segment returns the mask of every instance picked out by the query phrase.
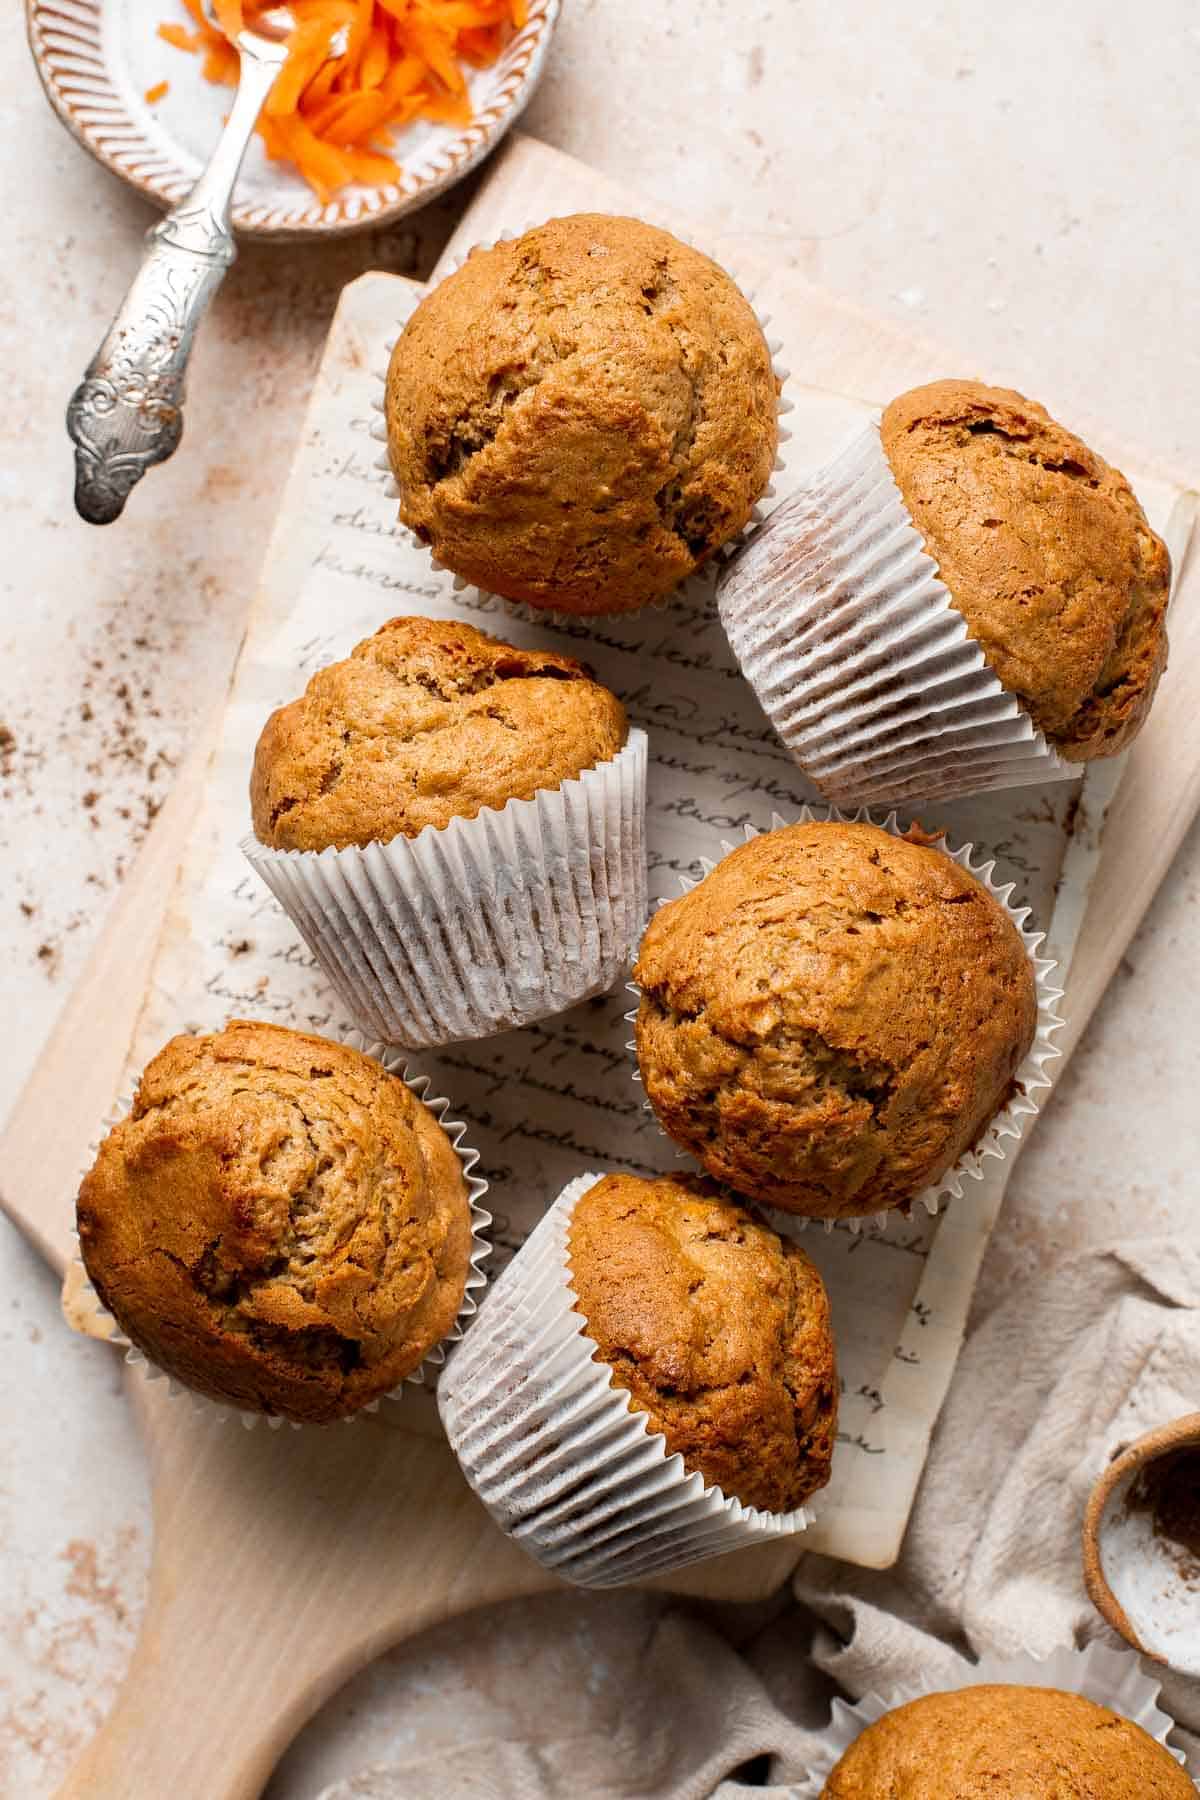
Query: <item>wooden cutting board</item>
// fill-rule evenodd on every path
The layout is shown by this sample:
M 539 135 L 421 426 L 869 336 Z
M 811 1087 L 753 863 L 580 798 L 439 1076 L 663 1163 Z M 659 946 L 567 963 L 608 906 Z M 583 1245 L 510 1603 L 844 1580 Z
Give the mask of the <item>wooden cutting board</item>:
M 319 1703 L 372 1655 L 424 1626 L 486 1603 L 555 1585 L 496 1531 L 466 1488 L 440 1433 L 432 1403 L 420 1393 L 340 1431 L 246 1433 L 130 1370 L 127 1383 L 151 1457 L 155 1527 L 150 1587 L 142 1631 L 114 1711 L 63 1790 L 92 1800 L 173 1793 L 180 1800 L 232 1800 L 257 1794 L 283 1748 Z M 176 872 L 198 806 L 216 720 L 199 739 L 0 1142 L 4 1206 L 59 1269 L 72 1254 L 73 1195 L 97 1127 L 122 1083 Z M 1194 555 L 1180 585 L 1173 616 L 1173 672 L 1126 769 L 1114 804 L 1070 974 L 1067 1049 L 1077 1040 L 1200 801 L 1200 568 Z M 957 364 L 790 275 L 775 273 L 793 335 L 806 343 L 801 380 L 831 392 L 863 397 L 888 394 Z M 518 138 L 499 157 L 455 240 L 462 245 L 567 209 L 640 210 L 630 195 L 545 147 Z M 796 1542 L 728 1558 L 672 1579 L 676 1591 L 749 1600 L 774 1590 L 800 1552 Z M 1146 454 L 1106 444 L 1100 431 L 1096 440 L 1132 467 L 1150 467 Z M 277 541 L 270 554 L 286 560 L 290 547 Z M 1162 471 L 1183 489 L 1187 475 Z

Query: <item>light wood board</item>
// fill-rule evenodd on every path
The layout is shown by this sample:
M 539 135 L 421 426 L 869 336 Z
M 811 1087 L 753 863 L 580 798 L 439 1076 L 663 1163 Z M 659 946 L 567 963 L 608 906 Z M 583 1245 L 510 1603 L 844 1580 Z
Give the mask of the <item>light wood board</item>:
M 422 1626 L 492 1600 L 551 1584 L 493 1529 L 459 1478 L 423 1395 L 337 1433 L 250 1433 L 166 1396 L 164 1386 L 131 1371 L 128 1381 L 153 1459 L 155 1538 L 150 1594 L 142 1634 L 116 1709 L 65 1791 L 91 1797 L 163 1792 L 214 1800 L 257 1793 L 278 1753 L 317 1704 L 369 1656 Z M 122 1083 L 155 956 L 166 902 L 203 786 L 211 733 L 190 760 L 0 1143 L 4 1205 L 59 1268 L 70 1255 L 74 1185 L 97 1126 Z M 1200 800 L 1200 713 L 1192 671 L 1200 667 L 1200 582 L 1194 556 L 1173 611 L 1173 672 L 1129 763 L 1114 803 L 1071 970 L 1068 1042 L 1080 1033 Z M 946 359 L 785 273 L 763 271 L 804 350 L 797 378 L 811 386 L 867 401 L 946 370 Z M 463 244 L 579 206 L 645 211 L 612 185 L 529 140 L 516 140 L 497 162 L 458 234 Z M 726 1559 L 672 1583 L 683 1590 L 748 1599 L 773 1589 L 803 1547 L 799 1544 Z M 276 574 L 287 567 L 289 543 L 272 546 Z M 1131 467 L 1150 459 L 1120 451 Z

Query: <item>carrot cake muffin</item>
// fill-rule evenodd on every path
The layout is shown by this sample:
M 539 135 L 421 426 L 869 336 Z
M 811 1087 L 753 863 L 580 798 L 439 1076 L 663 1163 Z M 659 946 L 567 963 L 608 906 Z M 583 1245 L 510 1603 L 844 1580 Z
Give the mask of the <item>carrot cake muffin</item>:
M 146 1358 L 187 1386 L 234 1407 L 316 1424 L 343 1418 L 396 1387 L 451 1330 L 463 1302 L 472 1238 L 468 1191 L 458 1154 L 435 1117 L 402 1082 L 369 1057 L 342 1045 L 268 1024 L 234 1020 L 214 1035 L 175 1037 L 149 1062 L 129 1114 L 108 1133 L 78 1194 L 77 1219 L 83 1263 L 103 1303 Z
M 598 1344 L 595 1360 L 611 1368 L 613 1385 L 630 1391 L 632 1409 L 645 1414 L 648 1429 L 663 1434 L 669 1450 L 727 1497 L 767 1511 L 792 1511 L 828 1482 L 836 1427 L 838 1392 L 828 1298 L 820 1275 L 804 1252 L 702 1181 L 607 1175 L 576 1201 L 569 1229 L 571 1282 L 589 1335 Z
M 773 830 L 738 847 L 690 892 L 661 908 L 645 932 L 634 973 L 642 991 L 636 1029 L 637 1056 L 647 1095 L 665 1131 L 700 1161 L 709 1174 L 751 1198 L 796 1213 L 833 1219 L 905 1205 L 970 1150 L 1012 1093 L 1014 1078 L 1034 1039 L 1037 1014 L 1035 974 L 1015 924 L 982 884 L 940 850 L 864 823 L 814 822 Z
M 1136 1724 L 1077 1694 L 1051 1689 L 1002 1685 L 982 1685 L 958 1691 L 930 1694 L 894 1709 L 866 1729 L 846 1751 L 825 1783 L 824 1800 L 1026 1800 L 1194 1800 L 1195 1786 L 1170 1752 Z
M 1039 406 L 1016 392 L 947 379 L 905 393 L 767 517 L 721 572 L 719 613 L 739 665 L 784 744 L 825 798 L 842 808 L 943 798 L 1067 779 L 1077 764 L 1125 749 L 1144 722 L 1166 660 L 1170 562 L 1126 480 Z
M 909 511 L 957 607 L 997 676 L 1064 758 L 1077 762 L 1115 753 L 1131 743 L 1146 716 L 1167 657 L 1165 620 L 1171 565 L 1165 545 L 1151 528 L 1126 479 L 1034 402 L 1013 391 L 964 380 L 941 380 L 894 399 L 882 417 L 882 446 Z
M 720 266 L 663 231 L 629 218 L 582 214 L 553 220 L 517 239 L 476 251 L 418 305 L 393 350 L 385 393 L 389 456 L 400 494 L 400 516 L 447 569 L 485 589 L 518 601 L 580 615 L 631 611 L 667 594 L 742 530 L 769 481 L 777 447 L 777 383 L 761 328 L 746 298 Z
M 250 783 L 254 832 L 260 843 L 279 850 L 322 850 L 407 837 L 551 788 L 616 755 L 629 735 L 624 707 L 580 663 L 549 651 L 517 649 L 463 623 L 420 617 L 393 618 L 345 659 L 315 673 L 302 696 L 271 714 L 257 744 Z

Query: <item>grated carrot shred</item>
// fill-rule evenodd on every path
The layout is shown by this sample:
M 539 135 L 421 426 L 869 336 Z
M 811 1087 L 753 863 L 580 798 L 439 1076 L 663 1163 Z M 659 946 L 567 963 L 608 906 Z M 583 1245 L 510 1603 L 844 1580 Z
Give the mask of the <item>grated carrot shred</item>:
M 433 93 L 424 97 L 419 116 L 441 123 L 463 125 L 471 123 L 474 115 L 467 95 L 441 94 Z
M 381 90 L 396 105 L 414 95 L 421 87 L 427 75 L 426 67 L 421 58 L 411 53 L 406 53 L 391 65 L 381 85 Z
M 290 0 L 294 22 L 286 60 L 263 109 L 257 128 L 269 159 L 291 162 L 324 204 L 346 183 L 392 184 L 402 173 L 390 150 L 387 134 L 418 118 L 454 125 L 470 124 L 474 116 L 463 67 L 484 68 L 495 62 L 514 30 L 523 29 L 529 18 L 528 0 Z M 209 24 L 200 0 L 181 0 L 196 30 L 168 20 L 158 26 L 158 36 L 176 49 L 202 55 L 202 73 L 210 82 L 237 85 L 240 59 L 232 41 L 266 0 L 212 0 L 221 31 Z M 161 98 L 168 85 L 162 82 L 145 97 Z M 345 41 L 332 51 L 340 33 Z
M 243 8 L 240 0 L 213 0 L 213 8 L 221 31 L 227 40 L 233 42 L 243 28 L 244 23 Z
M 359 73 L 361 86 L 364 90 L 379 90 L 391 60 L 391 49 L 389 33 L 382 27 L 374 26 L 371 31 L 363 52 Z
M 157 30 L 158 37 L 173 47 L 193 54 L 199 47 L 201 41 L 198 35 L 189 31 L 182 25 L 171 22 L 159 23 Z
M 225 39 L 217 39 L 209 44 L 205 52 L 202 64 L 202 71 L 206 79 L 215 84 L 236 85 L 240 67 L 237 53 Z
M 450 93 L 465 92 L 465 79 L 455 57 L 455 34 L 430 16 L 431 9 L 425 6 L 418 12 L 415 6 L 406 23 L 406 30 L 413 47 L 424 59 L 435 76 Z
M 324 100 L 329 97 L 337 71 L 337 62 L 331 58 L 313 78 L 305 92 L 304 99 L 307 113 L 311 116 Z
M 349 148 L 366 139 L 387 121 L 390 109 L 387 100 L 377 92 L 343 96 L 348 102 L 345 112 L 327 128 L 324 134 L 327 140 L 340 148 Z
M 145 90 L 144 99 L 147 104 L 153 106 L 163 99 L 169 91 L 169 83 L 165 80 L 161 80 Z
M 391 156 L 355 148 L 346 150 L 345 155 L 355 180 L 370 185 L 390 185 L 398 181 L 401 172 L 400 167 Z
M 458 43 L 458 54 L 474 68 L 487 68 L 496 61 L 503 46 L 503 41 L 497 29 L 491 27 L 466 30 L 460 33 Z
M 297 24 L 289 43 L 287 59 L 266 100 L 264 110 L 267 115 L 275 118 L 293 115 L 299 111 L 300 99 L 308 84 L 326 63 L 329 32 L 325 23 L 318 21 L 301 22 Z

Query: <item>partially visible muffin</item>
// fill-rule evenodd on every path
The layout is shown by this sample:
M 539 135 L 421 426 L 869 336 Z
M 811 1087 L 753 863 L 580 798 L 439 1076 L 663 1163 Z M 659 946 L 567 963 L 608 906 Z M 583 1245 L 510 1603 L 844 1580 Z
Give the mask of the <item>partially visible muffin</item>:
M 569 1230 L 571 1283 L 600 1361 L 612 1369 L 613 1384 L 629 1390 L 632 1405 L 706 1483 L 750 1506 L 776 1512 L 793 1510 L 828 1482 L 836 1428 L 838 1393 L 828 1297 L 819 1273 L 803 1251 L 703 1182 L 613 1174 L 605 1177 L 576 1201 Z
M 824 1800 L 999 1800 L 1194 1800 L 1196 1787 L 1168 1750 L 1136 1724 L 1072 1692 L 1012 1685 L 982 1685 L 961 1690 L 927 1695 L 892 1710 L 868 1728 L 848 1748 L 825 1783 Z
M 465 1295 L 472 1235 L 469 1196 L 459 1157 L 437 1120 L 400 1079 L 354 1049 L 276 1026 L 235 1020 L 213 1035 L 175 1037 L 148 1063 L 129 1114 L 108 1133 L 78 1193 L 77 1216 L 82 1259 L 101 1300 L 146 1358 L 190 1388 L 242 1409 L 320 1424 L 347 1416 L 397 1386 L 451 1330 Z
M 616 755 L 627 739 L 624 706 L 578 662 L 547 651 L 519 649 L 458 621 L 405 616 L 390 621 L 342 660 L 315 673 L 302 696 L 271 714 L 257 743 L 250 785 L 254 834 L 263 845 L 282 850 L 340 849 L 409 836 L 551 788 Z
M 628 612 L 668 593 L 744 527 L 770 478 L 778 442 L 777 385 L 764 335 L 748 302 L 720 266 L 663 231 L 630 218 L 583 214 L 556 219 L 514 240 L 472 252 L 463 266 L 436 286 L 410 317 L 392 353 L 385 396 L 390 459 L 400 494 L 400 515 L 445 566 L 472 583 L 515 600 L 578 614 Z
M 912 518 L 957 608 L 999 679 L 1063 757 L 1077 762 L 1115 753 L 1129 744 L 1146 716 L 1167 657 L 1165 619 L 1170 583 L 1169 552 L 1150 526 L 1126 479 L 1034 402 L 1015 392 L 965 380 L 942 380 L 903 394 L 885 410 L 881 428 L 883 449 Z
M 1034 1039 L 1037 1014 L 1035 975 L 1016 926 L 984 886 L 942 851 L 864 823 L 815 822 L 777 829 L 740 845 L 691 891 L 660 909 L 644 935 L 633 975 L 643 991 L 635 1026 L 638 1062 L 648 1098 L 664 1129 L 717 1179 L 766 1204 L 813 1217 L 851 1217 L 906 1204 L 972 1148 L 1013 1091 L 1014 1078 Z

